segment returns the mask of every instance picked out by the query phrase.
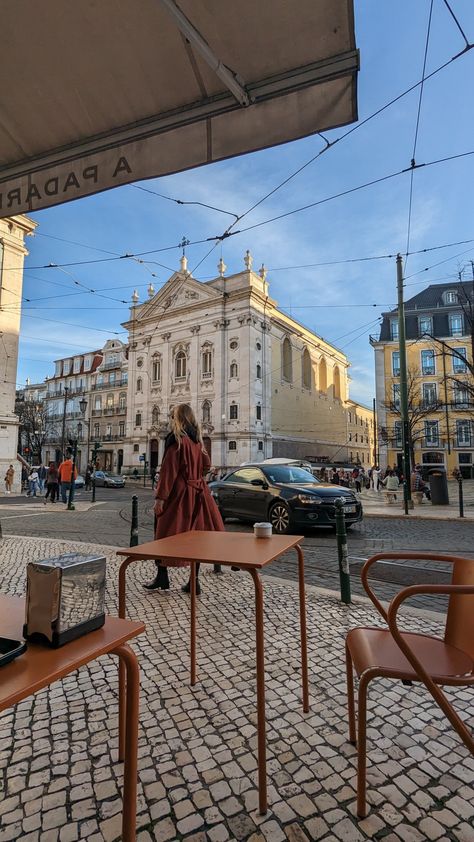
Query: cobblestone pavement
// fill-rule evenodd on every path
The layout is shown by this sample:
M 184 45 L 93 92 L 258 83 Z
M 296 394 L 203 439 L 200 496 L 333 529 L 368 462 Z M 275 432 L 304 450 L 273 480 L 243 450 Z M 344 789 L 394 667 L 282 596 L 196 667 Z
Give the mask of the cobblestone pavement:
M 39 505 L 32 509 L 31 503 L 24 498 L 14 498 L 0 505 L 0 519 L 4 535 L 25 535 L 126 546 L 130 539 L 131 494 L 136 493 L 139 498 L 139 542 L 145 542 L 153 537 L 152 490 L 139 488 L 132 489 L 98 489 L 96 506 L 86 511 L 69 512 L 57 504 L 54 509 Z M 373 517 L 369 515 L 348 533 L 348 547 L 351 565 L 352 592 L 356 594 L 364 594 L 360 581 L 360 570 L 364 559 L 377 552 L 399 549 L 474 554 L 474 525 L 469 522 L 431 521 L 386 517 Z M 332 530 L 306 531 L 304 543 L 307 581 L 311 584 L 333 590 L 339 589 L 339 579 L 336 540 Z M 436 574 L 430 571 L 426 572 L 426 567 L 433 568 L 433 564 L 418 561 L 405 566 L 384 563 L 372 568 L 379 595 L 389 601 L 402 585 L 426 581 L 433 582 Z M 277 561 L 266 571 L 266 575 L 292 580 L 297 577 L 293 557 L 289 555 Z M 429 608 L 442 608 L 443 600 L 434 601 L 432 597 L 419 597 L 414 605 Z M 226 529 L 247 531 L 252 527 L 235 521 L 227 521 Z M 82 492 L 77 501 L 81 506 L 89 500 L 89 496 Z M 419 568 L 425 568 L 423 574 L 419 573 Z
M 189 601 L 178 589 L 187 571 L 172 571 L 173 590 L 148 594 L 140 586 L 154 571 L 151 563 L 139 563 L 129 569 L 129 614 L 144 619 L 148 631 L 133 644 L 140 658 L 142 682 L 139 748 L 138 842 L 181 840 L 188 842 L 315 842 L 356 842 L 367 839 L 407 842 L 427 840 L 470 842 L 474 839 L 474 762 L 424 689 L 374 680 L 370 692 L 368 743 L 368 797 L 371 814 L 362 822 L 355 819 L 355 750 L 347 741 L 343 648 L 344 634 L 352 625 L 379 623 L 372 607 L 360 599 L 349 607 L 309 586 L 307 597 L 311 711 L 303 715 L 300 698 L 297 595 L 295 585 L 268 577 L 265 582 L 269 811 L 263 818 L 256 809 L 256 729 L 253 591 L 250 577 L 227 572 L 219 578 L 205 571 L 198 623 L 198 685 L 190 688 L 188 672 Z M 117 761 L 117 668 L 112 656 L 104 657 L 0 716 L 0 778 L 3 788 L 0 804 L 0 841 L 47 842 L 114 842 L 120 835 L 122 767 Z M 24 593 L 26 559 L 53 556 L 62 550 L 103 551 L 108 555 L 108 611 L 117 611 L 117 564 L 111 548 L 48 540 L 5 538 L 0 547 L 0 587 L 3 592 Z M 406 628 L 439 631 L 434 619 L 411 615 L 406 620 Z M 456 694 L 464 715 L 472 725 L 474 714 L 473 691 Z

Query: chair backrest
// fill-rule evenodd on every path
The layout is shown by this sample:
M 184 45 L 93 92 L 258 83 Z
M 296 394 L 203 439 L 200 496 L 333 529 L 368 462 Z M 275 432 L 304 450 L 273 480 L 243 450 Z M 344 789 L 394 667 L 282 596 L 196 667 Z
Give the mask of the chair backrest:
M 470 594 L 454 594 L 450 596 L 445 629 L 445 642 L 462 650 L 470 655 L 474 660 L 474 592 Z M 454 562 L 451 584 L 468 586 L 474 588 L 474 559 L 458 558 Z

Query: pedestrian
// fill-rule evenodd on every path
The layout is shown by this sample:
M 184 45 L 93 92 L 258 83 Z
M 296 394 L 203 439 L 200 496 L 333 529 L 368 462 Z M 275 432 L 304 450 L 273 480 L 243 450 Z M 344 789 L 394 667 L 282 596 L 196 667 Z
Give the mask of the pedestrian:
M 411 488 L 412 492 L 422 492 L 426 496 L 429 501 L 431 500 L 431 494 L 429 486 L 424 481 L 422 477 L 421 470 L 421 465 L 417 464 L 414 469 L 411 475 Z
M 26 466 L 22 464 L 21 477 L 21 489 L 22 491 L 27 490 L 28 486 L 28 470 Z
M 396 493 L 399 489 L 399 482 L 398 477 L 394 471 L 388 468 L 385 478 L 380 482 L 385 488 L 387 492 L 387 502 L 396 502 L 397 498 L 397 493 Z
M 333 471 L 331 483 L 335 485 L 339 485 L 340 483 L 340 477 L 339 473 L 337 469 L 334 469 Z
M 48 498 L 50 496 L 51 503 L 55 503 L 59 496 L 59 472 L 55 462 L 50 462 L 49 465 L 46 476 L 46 493 L 44 499 L 45 506 Z
M 352 476 L 352 477 L 354 481 L 355 488 L 357 493 L 361 493 L 361 471 L 357 467 L 353 469 Z
M 380 480 L 381 471 L 378 465 L 374 465 L 372 469 L 371 480 L 372 486 L 372 490 L 377 493 L 379 492 Z
M 5 482 L 6 494 L 11 494 L 13 484 L 15 471 L 14 470 L 13 465 L 10 464 L 6 472 L 5 478 Z
M 74 499 L 74 483 L 77 476 L 77 469 L 74 467 L 74 477 L 73 474 L 73 461 L 71 457 L 72 453 L 69 448 L 66 452 L 66 459 L 61 462 L 58 473 L 59 475 L 59 480 L 61 487 L 61 499 L 64 504 L 68 504 L 68 493 L 72 488 L 71 501 Z
M 38 477 L 39 491 L 42 493 L 44 489 L 46 477 L 47 475 L 47 470 L 44 464 L 42 462 L 38 470 Z
M 27 496 L 31 496 L 36 497 L 37 495 L 37 491 L 39 487 L 39 479 L 38 472 L 36 468 L 32 468 L 29 475 L 28 482 L 28 489 Z
M 210 459 L 203 445 L 201 429 L 190 406 L 186 404 L 180 404 L 173 408 L 171 416 L 171 431 L 166 440 L 159 482 L 155 491 L 156 539 L 174 535 L 192 530 L 223 531 L 224 525 L 216 504 L 208 488 L 204 478 L 210 467 Z M 148 590 L 169 589 L 168 567 L 188 567 L 188 562 L 180 560 L 163 564 L 157 559 L 157 573 L 155 579 L 144 587 Z M 190 581 L 181 589 L 185 592 L 190 592 Z M 200 593 L 200 582 L 196 578 L 196 593 Z M 196 577 L 199 573 L 199 564 L 196 564 Z
M 88 464 L 86 469 L 85 478 L 85 491 L 89 491 L 91 490 L 92 478 L 92 474 L 93 470 L 91 465 L 89 464 Z

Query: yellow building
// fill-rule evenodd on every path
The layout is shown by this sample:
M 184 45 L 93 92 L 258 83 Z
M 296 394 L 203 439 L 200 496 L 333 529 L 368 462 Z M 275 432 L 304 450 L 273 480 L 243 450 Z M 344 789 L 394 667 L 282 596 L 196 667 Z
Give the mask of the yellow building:
M 434 467 L 444 468 L 450 477 L 455 469 L 459 469 L 464 477 L 472 477 L 474 468 L 474 385 L 472 375 L 472 319 L 473 283 L 458 282 L 431 285 L 405 303 L 405 319 L 408 389 L 408 418 L 411 436 L 412 460 L 426 471 Z M 399 405 L 400 387 L 399 372 L 398 311 L 384 313 L 379 337 L 370 337 L 375 353 L 376 396 L 380 462 L 382 467 L 402 465 L 401 428 Z
M 376 460 L 375 452 L 374 431 L 374 415 L 373 410 L 352 400 L 348 400 L 346 405 L 347 417 L 347 442 L 349 463 L 359 464 L 366 469 L 374 464 Z

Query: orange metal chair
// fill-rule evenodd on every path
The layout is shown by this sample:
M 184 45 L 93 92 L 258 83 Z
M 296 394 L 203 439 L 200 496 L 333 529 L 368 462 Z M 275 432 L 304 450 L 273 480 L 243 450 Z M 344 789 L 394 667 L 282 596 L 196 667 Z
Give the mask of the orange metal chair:
M 368 684 L 375 677 L 395 678 L 405 682 L 418 681 L 423 682 L 468 749 L 474 754 L 474 738 L 439 686 L 474 686 L 474 560 L 450 555 L 415 552 L 393 553 L 378 553 L 367 560 L 361 572 L 362 583 L 371 600 L 388 625 L 388 629 L 360 627 L 351 630 L 346 637 L 346 662 L 350 742 L 358 747 L 357 813 L 362 819 L 366 814 L 366 721 Z M 451 585 L 415 585 L 403 588 L 392 600 L 386 612 L 368 584 L 369 570 L 374 563 L 380 560 L 400 560 L 425 559 L 434 562 L 449 562 L 453 565 Z M 397 617 L 399 606 L 409 598 L 421 594 L 447 594 L 449 599 L 444 638 L 421 634 L 400 632 Z M 357 738 L 355 713 L 353 667 L 359 677 Z

